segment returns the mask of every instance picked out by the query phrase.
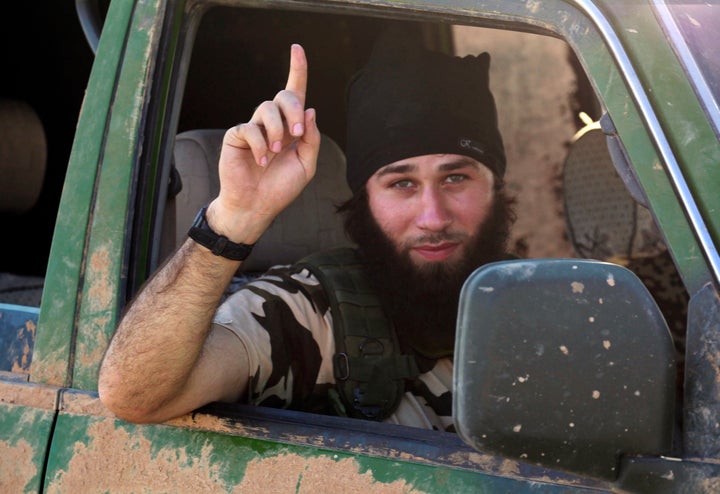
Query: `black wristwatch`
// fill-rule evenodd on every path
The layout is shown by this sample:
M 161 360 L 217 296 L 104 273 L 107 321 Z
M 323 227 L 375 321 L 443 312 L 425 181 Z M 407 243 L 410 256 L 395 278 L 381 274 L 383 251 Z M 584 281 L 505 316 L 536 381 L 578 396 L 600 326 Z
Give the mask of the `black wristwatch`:
M 188 236 L 201 245 L 207 248 L 214 254 L 231 260 L 240 261 L 245 260 L 251 252 L 254 245 L 243 244 L 233 242 L 223 235 L 220 235 L 213 231 L 209 225 L 206 217 L 207 205 L 199 211 L 188 232 Z

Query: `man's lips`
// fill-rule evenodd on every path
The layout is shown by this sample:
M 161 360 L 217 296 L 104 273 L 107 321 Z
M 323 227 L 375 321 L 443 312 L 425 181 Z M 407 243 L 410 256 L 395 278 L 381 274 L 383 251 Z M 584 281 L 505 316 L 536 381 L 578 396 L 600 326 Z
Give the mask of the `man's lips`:
M 451 242 L 443 242 L 438 244 L 422 244 L 414 246 L 412 249 L 423 258 L 429 261 L 441 261 L 447 259 L 458 247 L 461 243 Z

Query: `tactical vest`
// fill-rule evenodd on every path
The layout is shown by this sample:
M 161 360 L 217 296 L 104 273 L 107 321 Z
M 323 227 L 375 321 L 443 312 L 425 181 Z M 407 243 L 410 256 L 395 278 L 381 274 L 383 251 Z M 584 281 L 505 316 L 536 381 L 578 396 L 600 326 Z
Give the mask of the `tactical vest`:
M 329 392 L 331 401 L 338 415 L 382 421 L 395 411 L 405 391 L 405 381 L 415 379 L 420 372 L 413 356 L 401 354 L 397 336 L 393 325 L 382 309 L 379 299 L 364 271 L 356 250 L 351 248 L 340 248 L 310 255 L 299 262 L 298 266 L 309 270 L 319 280 L 327 295 L 332 313 L 336 353 L 333 358 L 333 364 L 336 387 Z

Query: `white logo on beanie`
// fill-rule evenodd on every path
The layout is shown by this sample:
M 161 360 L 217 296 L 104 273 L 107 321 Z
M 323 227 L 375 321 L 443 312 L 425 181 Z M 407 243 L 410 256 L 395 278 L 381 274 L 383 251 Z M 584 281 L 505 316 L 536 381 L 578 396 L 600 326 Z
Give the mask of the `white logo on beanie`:
M 470 149 L 480 154 L 486 154 L 480 143 L 471 139 L 465 138 L 460 138 L 459 143 L 460 147 L 466 149 Z

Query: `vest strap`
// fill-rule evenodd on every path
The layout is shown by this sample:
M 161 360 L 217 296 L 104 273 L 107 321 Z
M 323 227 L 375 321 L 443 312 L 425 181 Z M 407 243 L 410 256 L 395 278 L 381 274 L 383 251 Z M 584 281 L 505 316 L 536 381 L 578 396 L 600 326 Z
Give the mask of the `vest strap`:
M 365 273 L 357 251 L 351 248 L 339 248 L 310 255 L 299 262 L 298 267 L 307 269 L 318 278 L 328 297 L 332 313 L 336 352 L 333 359 L 336 387 L 330 391 L 329 397 L 339 415 L 380 421 L 391 415 L 397 407 L 405 391 L 405 381 L 415 379 L 420 373 L 414 357 L 401 354 L 394 326 L 381 307 L 380 301 Z

